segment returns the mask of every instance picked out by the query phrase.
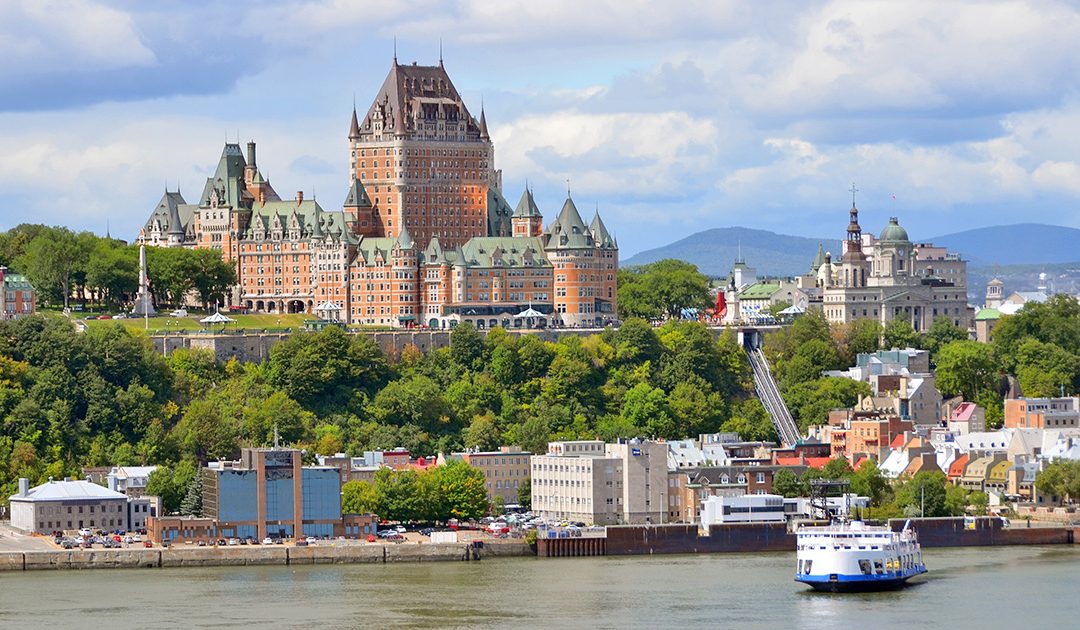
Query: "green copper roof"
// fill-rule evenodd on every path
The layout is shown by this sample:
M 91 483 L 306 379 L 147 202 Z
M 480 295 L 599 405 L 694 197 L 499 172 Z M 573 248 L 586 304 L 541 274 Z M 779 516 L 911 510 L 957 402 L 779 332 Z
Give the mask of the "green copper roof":
M 825 254 L 822 243 L 819 243 L 819 247 L 817 252 L 811 264 L 810 268 L 811 272 L 816 273 L 821 266 L 825 263 Z
M 343 207 L 369 207 L 372 205 L 364 187 L 359 181 L 354 178 L 351 182 Z
M 218 191 L 218 206 L 240 207 L 240 202 L 246 190 L 244 179 L 245 160 L 239 144 L 226 143 L 221 154 L 217 168 L 214 175 L 208 179 L 200 200 L 200 206 L 206 207 L 210 205 L 211 196 L 214 191 Z
M 3 277 L 3 286 L 5 289 L 34 290 L 28 279 L 25 275 L 12 273 L 5 273 Z
M 396 244 L 397 239 L 389 237 L 365 237 L 361 239 L 357 249 L 358 250 L 357 257 L 360 258 L 368 264 L 374 263 L 380 256 L 385 261 L 389 261 L 391 252 Z
M 511 217 L 514 211 L 506 200 L 496 188 L 489 188 L 488 195 L 488 236 L 510 236 L 512 232 Z
M 989 308 L 983 308 L 975 315 L 975 321 L 999 320 L 1002 316 L 1001 312 L 997 309 Z
M 600 216 L 598 211 L 597 211 L 590 225 L 590 230 L 596 243 L 602 248 L 608 249 L 617 247 L 616 243 L 609 233 Z
M 444 262 L 456 266 L 487 268 L 499 266 L 512 267 L 550 267 L 550 263 L 543 254 L 543 237 L 477 237 L 470 240 L 453 252 L 443 252 L 441 261 L 425 260 L 426 263 Z
M 910 242 L 907 231 L 899 225 L 897 218 L 893 217 L 889 219 L 889 223 L 882 231 L 879 238 L 880 242 L 888 242 L 899 243 Z
M 540 217 L 542 215 L 537 206 L 533 197 L 532 191 L 526 188 L 523 192 L 521 197 L 513 213 L 513 217 Z
M 293 200 L 277 200 L 253 205 L 251 221 L 248 230 L 242 238 L 252 240 L 256 231 L 263 228 L 267 233 L 265 238 L 269 239 L 272 231 L 279 228 L 283 233 L 284 238 L 288 238 L 290 230 L 299 229 L 301 238 L 341 238 L 350 243 L 354 243 L 356 239 L 346 227 L 343 211 L 328 212 L 322 209 L 315 200 L 305 200 L 298 204 Z
M 546 249 L 589 249 L 594 247 L 592 234 L 586 227 L 572 199 L 568 197 L 559 215 L 550 227 Z
M 771 298 L 780 288 L 780 283 L 759 282 L 749 286 L 738 294 L 739 300 L 767 299 Z

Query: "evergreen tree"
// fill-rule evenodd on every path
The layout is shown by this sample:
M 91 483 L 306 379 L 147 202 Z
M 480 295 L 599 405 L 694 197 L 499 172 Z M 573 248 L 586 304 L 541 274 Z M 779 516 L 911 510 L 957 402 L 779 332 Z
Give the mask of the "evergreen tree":
M 197 517 L 202 515 L 202 498 L 201 475 L 196 475 L 192 479 L 187 488 L 187 492 L 180 505 L 180 513 L 184 516 L 193 516 Z

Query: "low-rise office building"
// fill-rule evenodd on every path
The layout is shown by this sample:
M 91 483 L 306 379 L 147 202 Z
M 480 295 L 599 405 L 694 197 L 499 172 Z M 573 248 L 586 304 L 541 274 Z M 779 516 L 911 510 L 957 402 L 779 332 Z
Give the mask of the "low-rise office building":
M 1004 428 L 1015 428 L 1058 429 L 1080 427 L 1080 398 L 1074 397 L 1062 398 L 1028 398 L 1006 399 L 1004 409 Z
M 340 473 L 336 467 L 306 467 L 301 465 L 301 451 L 294 449 L 265 449 L 247 448 L 242 450 L 240 460 L 233 462 L 214 462 L 202 470 L 202 516 L 214 520 L 218 535 L 225 538 L 267 537 L 332 536 L 342 523 Z
M 533 455 L 531 463 L 532 493 L 532 510 L 543 518 L 554 521 L 579 521 L 591 524 L 604 525 L 665 522 L 667 501 L 667 464 L 668 448 L 665 443 L 634 440 L 612 444 L 596 441 L 566 441 L 549 443 L 547 455 Z
M 504 446 L 496 451 L 468 451 L 461 453 L 454 453 L 451 457 L 460 459 L 482 471 L 485 477 L 485 488 L 490 502 L 502 501 L 503 505 L 518 505 L 518 492 L 521 485 L 530 478 L 530 460 L 532 455 L 515 446 Z

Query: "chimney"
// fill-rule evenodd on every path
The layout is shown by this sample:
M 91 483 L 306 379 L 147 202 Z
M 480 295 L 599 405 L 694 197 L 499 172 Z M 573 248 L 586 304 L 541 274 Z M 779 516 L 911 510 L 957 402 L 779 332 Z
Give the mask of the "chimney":
M 109 490 L 116 492 L 118 484 L 117 476 L 114 474 L 110 474 L 106 476 L 107 482 L 107 486 Z M 249 147 L 251 146 L 249 142 Z
M 303 191 L 301 190 L 296 192 L 296 202 L 298 206 L 303 202 L 304 198 Z
M 247 144 L 247 166 L 254 168 L 256 165 L 256 146 L 254 141 L 249 141 Z
M 23 497 L 27 497 L 29 493 L 29 482 L 28 478 L 19 478 L 18 491 L 18 496 Z

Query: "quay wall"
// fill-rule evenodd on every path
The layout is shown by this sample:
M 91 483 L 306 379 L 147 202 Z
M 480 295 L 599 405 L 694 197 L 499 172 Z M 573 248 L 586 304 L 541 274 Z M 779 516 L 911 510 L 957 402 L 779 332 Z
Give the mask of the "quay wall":
M 38 570 L 121 568 L 156 568 L 234 566 L 336 564 L 405 562 L 474 561 L 489 557 L 512 556 L 534 556 L 532 549 L 522 541 L 497 541 L 478 546 L 470 544 L 369 544 L 330 546 L 288 547 L 282 546 L 232 547 L 199 547 L 167 549 L 151 548 L 0 552 L 0 572 Z
M 711 527 L 708 535 L 700 535 L 696 525 L 676 524 L 664 525 L 613 526 L 607 528 L 607 538 L 562 538 L 537 540 L 537 555 L 541 557 L 558 557 L 695 553 L 720 553 L 794 551 L 796 547 L 796 535 L 788 530 L 786 524 L 718 524 Z M 927 548 L 938 547 L 1072 544 L 1080 543 L 1080 528 L 1064 527 L 1020 527 L 1015 524 L 1009 528 L 1002 528 L 1000 518 L 977 518 L 973 529 L 966 528 L 964 518 L 943 518 L 912 519 L 922 545 Z M 905 519 L 893 519 L 888 525 L 897 532 L 903 528 Z
M 994 517 L 984 517 L 976 518 L 971 529 L 966 528 L 964 517 L 910 519 L 918 535 L 921 546 L 929 548 L 935 547 L 1067 544 L 1074 544 L 1080 541 L 1076 533 L 1078 529 L 1070 527 L 1027 527 L 1015 521 L 1007 528 L 1003 527 L 1001 519 Z M 888 526 L 895 531 L 901 531 L 907 519 L 891 519 Z

